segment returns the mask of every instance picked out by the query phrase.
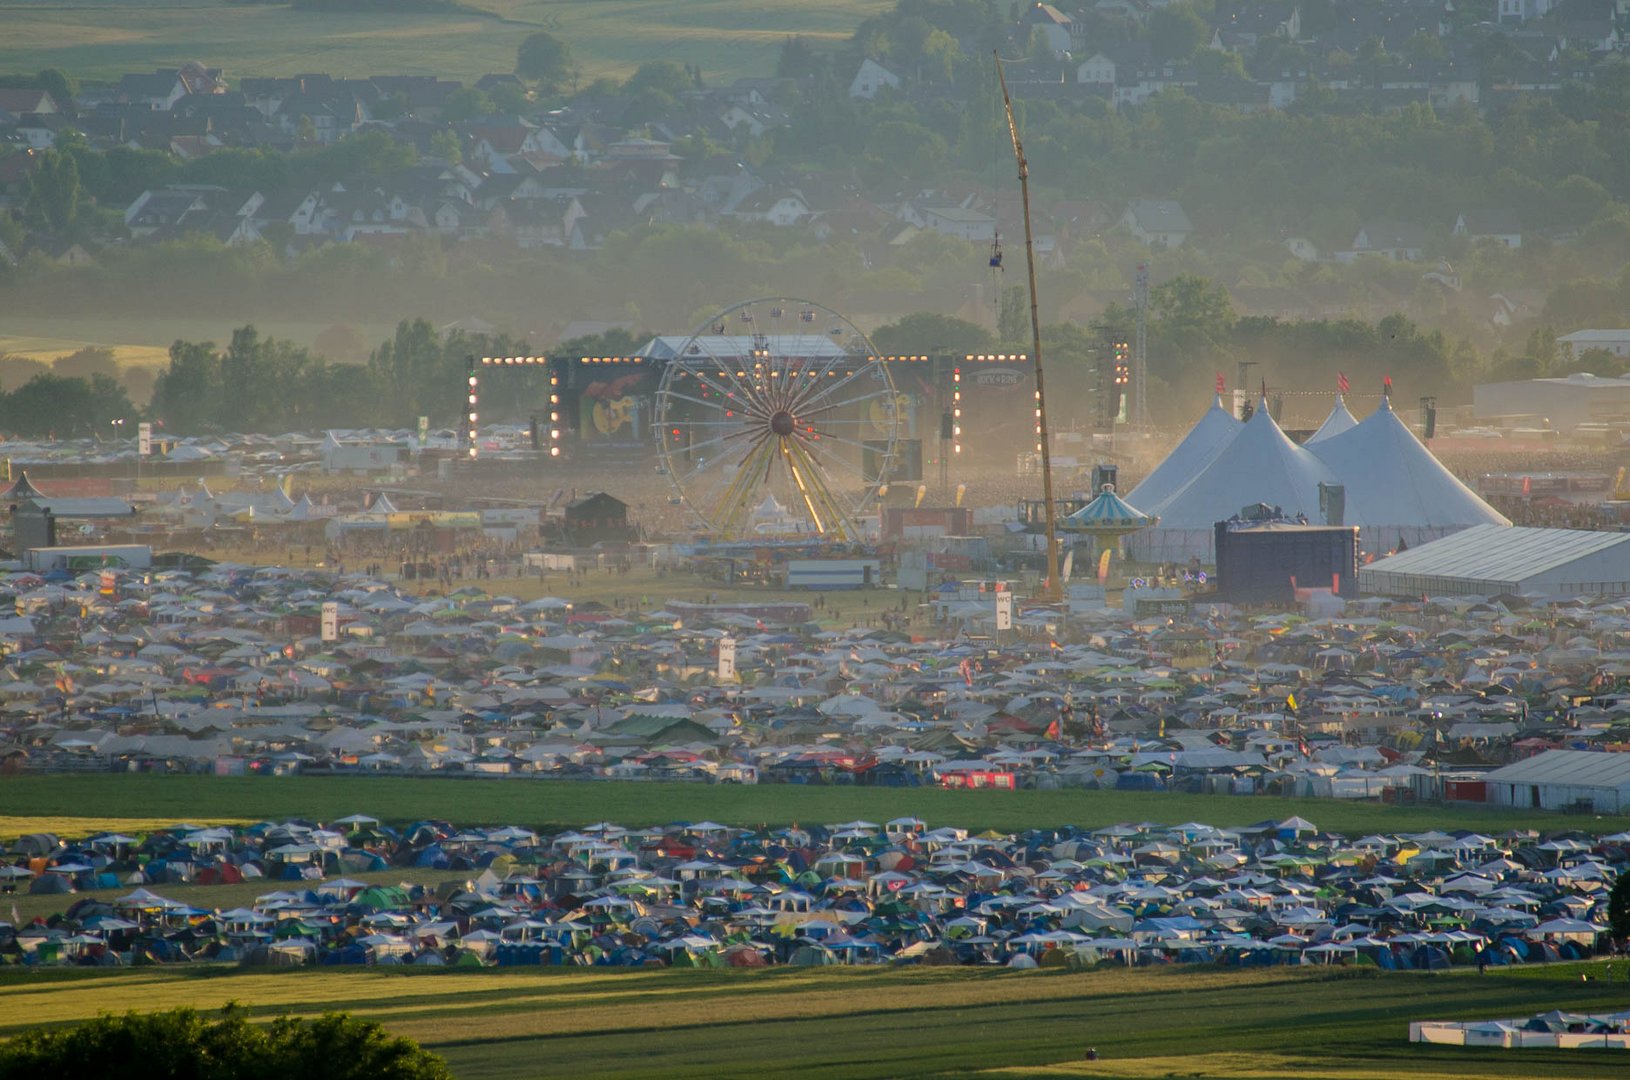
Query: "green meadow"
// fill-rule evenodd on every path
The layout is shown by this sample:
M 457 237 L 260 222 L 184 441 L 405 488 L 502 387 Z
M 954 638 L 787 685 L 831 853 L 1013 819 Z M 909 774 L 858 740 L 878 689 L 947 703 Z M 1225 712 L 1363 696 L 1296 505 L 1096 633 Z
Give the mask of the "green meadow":
M 529 33 L 546 29 L 571 43 L 585 78 L 626 76 L 642 63 L 658 59 L 699 66 L 710 81 L 772 74 L 779 45 L 789 33 L 835 40 L 847 38 L 861 20 L 890 6 L 887 0 L 800 0 L 751 5 L 725 0 L 473 0 L 457 13 L 330 14 L 295 11 L 285 5 L 200 2 L 12 2 L 0 4 L 0 71 L 32 71 L 55 65 L 82 79 L 107 79 L 195 60 L 223 68 L 229 79 L 314 72 L 357 77 L 379 74 L 435 75 L 469 81 L 485 73 L 513 71 L 517 45 Z
M 469 780 L 358 776 L 281 778 L 135 774 L 0 777 L 0 837 L 33 831 L 74 832 L 74 819 L 141 819 L 199 823 L 298 818 L 329 820 L 359 811 L 396 824 L 430 817 L 467 825 L 519 824 L 545 830 L 609 821 L 630 827 L 707 819 L 738 826 L 839 823 L 859 818 L 880 822 L 910 814 L 931 823 L 1008 831 L 1067 825 L 1097 827 L 1123 822 L 1178 824 L 1193 820 L 1228 827 L 1300 815 L 1321 828 L 1357 837 L 1367 833 L 1467 829 L 1496 833 L 1518 828 L 1609 833 L 1630 827 L 1630 817 L 1563 816 L 1552 813 L 1473 808 L 1398 807 L 1369 802 L 1104 791 L 964 791 L 788 785 L 734 785 L 536 780 Z
M 127 971 L 0 972 L 0 1036 L 34 1023 L 66 1023 L 135 1004 L 147 1010 L 187 1005 L 208 1011 L 238 1000 L 260 1017 L 342 1010 L 380 1022 L 444 1055 L 461 1080 L 541 1075 L 651 1077 L 806 1075 L 826 1078 L 948 1075 L 1279 1078 L 1354 1080 L 1522 1077 L 1601 1077 L 1623 1066 L 1595 1051 L 1475 1050 L 1409 1044 L 1410 1020 L 1524 1016 L 1544 1010 L 1602 1011 L 1623 1006 L 1623 983 L 1581 982 L 1582 964 L 1548 968 L 1437 975 L 1301 968 L 1234 971 L 1199 969 L 1006 972 L 952 968 L 613 971 L 541 968 L 427 972 L 379 969 L 264 971 L 146 968 Z M 1098 1050 L 1098 1062 L 1083 1060 L 1088 1046 Z

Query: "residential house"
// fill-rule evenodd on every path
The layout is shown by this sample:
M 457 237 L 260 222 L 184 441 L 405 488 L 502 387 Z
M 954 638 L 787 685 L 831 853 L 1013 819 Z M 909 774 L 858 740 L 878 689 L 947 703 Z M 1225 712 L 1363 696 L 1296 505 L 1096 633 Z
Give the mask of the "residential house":
M 851 82 L 848 95 L 852 99 L 862 99 L 871 100 L 881 91 L 887 89 L 898 89 L 901 85 L 901 78 L 868 57 L 863 62 Z
M 1569 356 L 1576 358 L 1588 351 L 1605 351 L 1616 357 L 1630 357 L 1630 329 L 1583 329 L 1560 337 L 1556 340 Z
M 1039 30 L 1054 53 L 1061 56 L 1080 50 L 1085 45 L 1085 28 L 1070 16 L 1050 4 L 1035 0 L 1019 19 L 1021 43 L 1027 45 L 1032 36 Z
M 557 164 L 572 159 L 573 151 L 549 128 L 536 126 L 518 118 L 489 119 L 461 126 L 462 132 L 469 141 L 468 159 L 490 172 L 512 173 L 518 171 L 514 158 L 525 156 L 530 163 L 546 160 Z M 533 167 L 529 164 L 526 170 L 533 171 Z
M 733 102 L 718 116 L 719 123 L 732 134 L 758 138 L 773 129 L 786 126 L 789 121 L 788 115 L 782 110 L 764 106 L 757 107 Z
M 1076 82 L 1081 85 L 1114 87 L 1116 79 L 1116 65 L 1114 61 L 1100 52 L 1094 54 L 1079 64 L 1076 70 Z
M 1153 248 L 1170 249 L 1182 246 L 1193 231 L 1193 227 L 1178 201 L 1141 198 L 1129 203 L 1120 220 L 1121 225 L 1139 241 Z
M 979 210 L 958 206 L 926 206 L 919 209 L 917 214 L 923 228 L 968 241 L 989 243 L 995 238 L 997 229 L 996 218 Z
M 409 112 L 422 119 L 435 119 L 439 117 L 447 97 L 462 87 L 460 82 L 442 80 L 434 76 L 419 76 L 396 75 L 392 76 L 373 76 L 368 80 L 380 96 L 400 96 L 407 104 Z
M 58 130 L 65 125 L 66 121 L 60 114 L 51 113 L 37 114 L 21 115 L 12 129 L 13 134 L 31 149 L 42 150 L 52 148 L 55 144 Z
M 79 243 L 51 237 L 38 237 L 33 239 L 32 248 L 56 265 L 67 267 L 87 267 L 97 265 L 97 260 Z
M 1133 67 L 1117 62 L 1116 82 L 1112 101 L 1117 105 L 1137 106 L 1161 91 L 1177 89 L 1193 92 L 1199 87 L 1198 73 L 1191 63 L 1154 63 Z
M 1513 249 L 1520 248 L 1522 244 L 1522 229 L 1516 216 L 1508 211 L 1495 210 L 1459 214 L 1452 229 L 1452 235 L 1465 238 L 1474 242 L 1491 241 Z
M 47 91 L 34 89 L 10 89 L 0 88 L 0 111 L 11 113 L 20 116 L 27 114 L 56 114 L 59 110 L 58 105 Z
M 165 111 L 187 94 L 185 83 L 173 72 L 160 71 L 150 74 L 129 73 L 121 77 L 118 86 L 122 99 L 132 104 L 142 104 L 159 111 Z
M 1221 51 L 1245 51 L 1253 48 L 1266 38 L 1279 37 L 1295 43 L 1302 40 L 1301 10 L 1298 4 L 1281 0 L 1265 0 L 1265 2 L 1231 5 L 1225 10 L 1219 4 L 1218 15 L 1209 47 Z
M 575 195 L 544 199 L 511 200 L 494 207 L 487 220 L 487 229 L 493 236 L 507 238 L 520 248 L 565 247 L 580 251 L 587 247 L 579 226 L 588 213 Z
M 145 191 L 124 211 L 124 223 L 133 238 L 143 238 L 180 222 L 187 214 L 207 210 L 207 203 L 201 190 L 188 187 L 171 187 Z
M 1316 262 L 1320 256 L 1316 246 L 1313 242 L 1303 237 L 1289 237 L 1284 242 L 1284 246 L 1295 259 L 1304 262 Z
M 1360 255 L 1367 254 L 1381 255 L 1396 261 L 1417 261 L 1423 257 L 1426 244 L 1426 230 L 1419 225 L 1399 221 L 1379 220 L 1362 225 L 1353 241 L 1350 249 L 1336 254 L 1337 261 L 1350 262 Z
M 767 223 L 780 227 L 789 227 L 797 224 L 810 215 L 811 211 L 802 194 L 795 188 L 774 188 L 766 186 L 747 195 L 723 212 L 723 216 L 745 223 Z
M 1553 0 L 1498 0 L 1498 21 L 1504 25 L 1518 25 L 1547 15 L 1555 5 Z

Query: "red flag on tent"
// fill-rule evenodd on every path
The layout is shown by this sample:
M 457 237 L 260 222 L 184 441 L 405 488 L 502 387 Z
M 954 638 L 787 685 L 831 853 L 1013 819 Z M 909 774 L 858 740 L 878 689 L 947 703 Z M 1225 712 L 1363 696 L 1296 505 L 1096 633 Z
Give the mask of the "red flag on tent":
M 1338 372 L 1337 383 L 1338 392 L 1342 394 L 1349 392 L 1350 384 L 1346 375 L 1342 372 Z
M 1224 373 L 1218 372 L 1215 378 L 1215 385 L 1216 393 L 1220 395 L 1225 392 L 1226 386 Z

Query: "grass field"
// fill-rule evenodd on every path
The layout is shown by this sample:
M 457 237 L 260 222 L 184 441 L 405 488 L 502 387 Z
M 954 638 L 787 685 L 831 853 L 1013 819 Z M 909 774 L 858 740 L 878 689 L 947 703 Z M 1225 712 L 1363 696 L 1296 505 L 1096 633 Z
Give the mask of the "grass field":
M 212 1009 L 237 1000 L 262 1017 L 348 1009 L 443 1053 L 462 1080 L 539 1075 L 685 1077 L 803 1075 L 838 1078 L 967 1074 L 1269 1078 L 1356 1080 L 1361 1078 L 1600 1077 L 1622 1067 L 1588 1051 L 1498 1051 L 1419 1046 L 1405 1042 L 1409 1020 L 1520 1016 L 1556 1008 L 1598 1012 L 1624 1005 L 1624 983 L 1580 982 L 1581 964 L 1542 969 L 1433 975 L 1295 969 L 1231 972 L 1200 968 L 1072 973 L 920 969 L 624 972 L 540 969 L 421 972 L 366 969 L 256 973 L 227 969 L 142 969 L 122 972 L 60 971 L 0 973 L 0 1035 L 34 1023 L 64 1023 L 138 1003 L 143 1010 L 182 1006 Z M 1101 1053 L 1096 1064 L 1081 1060 L 1089 1045 Z
M 388 777 L 218 777 L 175 775 L 79 774 L 0 778 L 0 822 L 11 833 L 42 831 L 34 822 L 47 818 L 56 831 L 74 832 L 70 818 L 94 818 L 88 833 L 125 818 L 199 823 L 303 817 L 328 820 L 359 811 L 393 823 L 434 817 L 468 825 L 513 823 L 549 830 L 607 820 L 630 826 L 709 819 L 735 825 L 844 822 L 858 817 L 880 822 L 901 815 L 918 815 L 931 823 L 1013 831 L 1070 824 L 1091 827 L 1138 820 L 1174 824 L 1195 820 L 1225 827 L 1301 815 L 1324 829 L 1358 836 L 1374 831 L 1399 832 L 1463 828 L 1495 833 L 1515 828 L 1613 832 L 1630 826 L 1630 818 L 1570 817 L 1535 812 L 1388 806 L 1344 801 L 1075 790 L 998 792 L 765 785 L 752 786 L 663 783 L 427 779 Z
M 513 71 L 517 45 L 530 32 L 546 29 L 571 43 L 585 78 L 625 76 L 643 62 L 656 59 L 699 65 L 710 82 L 772 73 L 780 43 L 791 32 L 833 40 L 847 38 L 861 20 L 892 5 L 888 0 L 807 0 L 757 5 L 717 0 L 469 0 L 467 12 L 452 14 L 317 14 L 269 4 L 230 5 L 214 1 L 150 3 L 16 2 L 0 3 L 0 70 L 29 72 L 56 65 L 82 79 L 107 79 L 196 60 L 224 68 L 228 78 L 319 72 L 354 77 L 382 74 L 430 74 L 470 81 L 484 73 Z

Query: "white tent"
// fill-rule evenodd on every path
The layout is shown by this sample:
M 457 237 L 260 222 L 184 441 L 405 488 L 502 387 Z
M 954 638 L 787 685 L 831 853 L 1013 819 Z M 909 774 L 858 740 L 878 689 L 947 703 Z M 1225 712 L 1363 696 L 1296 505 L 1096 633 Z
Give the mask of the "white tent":
M 1249 505 L 1263 503 L 1280 508 L 1287 517 L 1304 512 L 1311 521 L 1319 522 L 1319 483 L 1336 484 L 1335 474 L 1311 452 L 1292 443 L 1275 422 L 1264 399 L 1235 438 L 1173 494 L 1156 504 L 1138 503 L 1146 512 L 1160 518 L 1160 527 L 1135 534 L 1125 542 L 1138 562 L 1181 562 L 1194 555 L 1209 562 L 1214 556 L 1214 524 L 1232 518 Z
M 1341 434 L 1355 427 L 1358 422 L 1347 408 L 1342 395 L 1338 393 L 1334 407 L 1323 423 L 1303 444 L 1309 446 Z
M 1213 404 L 1188 433 L 1167 456 L 1125 499 L 1134 506 L 1147 508 L 1165 500 L 1182 487 L 1210 462 L 1237 436 L 1244 425 L 1224 408 L 1220 393 Z
M 1412 547 L 1469 526 L 1487 524 L 1507 526 L 1511 523 L 1457 479 L 1426 448 L 1392 410 L 1389 399 L 1383 398 L 1380 408 L 1350 430 L 1313 445 L 1312 450 L 1346 488 L 1347 523 L 1364 526 L 1360 543 L 1370 551 L 1388 551 L 1402 539 Z
M 387 495 L 382 493 L 378 497 L 368 508 L 369 512 L 375 514 L 386 514 L 399 512 Z

